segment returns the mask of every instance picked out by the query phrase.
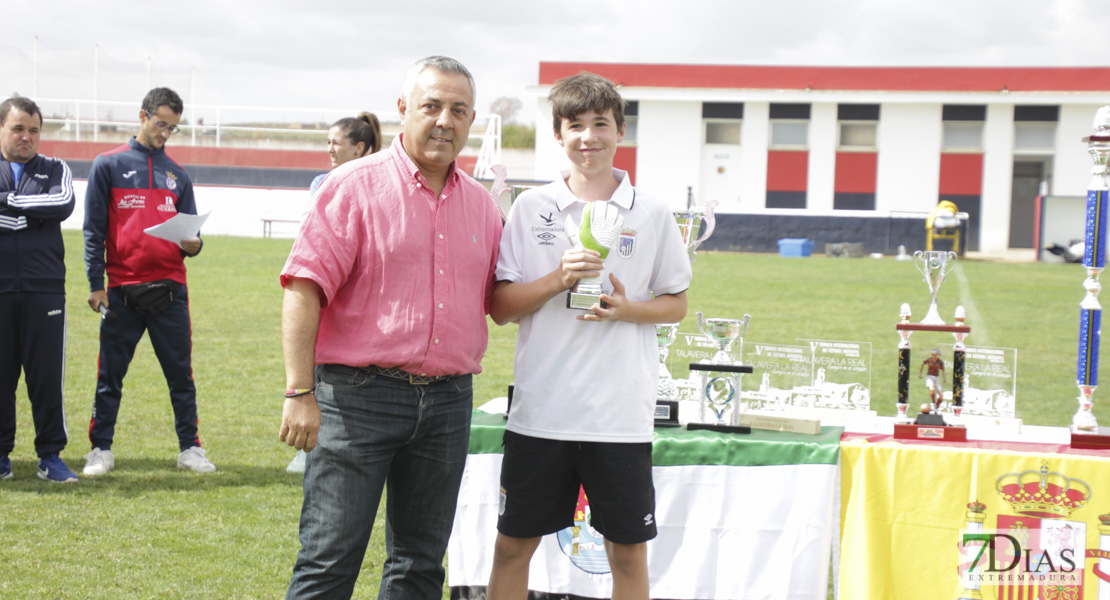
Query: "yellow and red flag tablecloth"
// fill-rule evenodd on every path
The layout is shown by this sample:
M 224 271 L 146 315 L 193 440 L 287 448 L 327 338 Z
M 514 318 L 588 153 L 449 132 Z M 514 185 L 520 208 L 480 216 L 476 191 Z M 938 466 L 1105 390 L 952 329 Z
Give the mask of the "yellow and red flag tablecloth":
M 839 598 L 851 600 L 919 600 L 997 598 L 1011 600 L 1110 600 L 1110 451 L 1073 450 L 1068 446 L 993 442 L 929 443 L 894 441 L 887 436 L 846 437 L 841 442 L 841 538 L 839 572 Z

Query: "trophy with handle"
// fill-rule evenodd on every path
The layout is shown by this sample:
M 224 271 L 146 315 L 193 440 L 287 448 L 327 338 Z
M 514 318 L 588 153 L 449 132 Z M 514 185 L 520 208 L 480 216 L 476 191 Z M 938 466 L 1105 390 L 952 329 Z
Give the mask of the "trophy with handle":
M 712 417 L 714 424 L 735 426 L 739 423 L 741 383 L 742 374 L 753 372 L 752 367 L 733 360 L 729 352 L 733 343 L 747 332 L 751 315 L 745 314 L 743 319 L 707 318 L 698 310 L 697 314 L 699 331 L 717 347 L 718 351 L 708 363 L 694 363 L 690 365 L 690 370 L 699 372 L 700 387 L 703 395 L 701 406 L 701 422 L 709 422 Z
M 598 251 L 603 261 L 618 240 L 623 224 L 623 219 L 617 206 L 609 202 L 589 202 L 583 212 L 581 225 L 575 224 L 573 218 L 568 215 L 566 219 L 566 231 L 572 245 Z M 588 310 L 597 303 L 606 308 L 606 304 L 601 301 L 602 285 L 605 278 L 605 270 L 599 276 L 579 279 L 567 294 L 567 309 Z
M 673 211 L 691 262 L 696 261 L 696 251 L 699 245 L 713 234 L 715 227 L 714 207 L 718 204 L 717 200 L 710 200 L 704 208 L 693 206 L 683 209 Z M 703 219 L 705 223 L 705 231 L 701 232 Z
M 927 325 L 946 325 L 940 315 L 937 306 L 937 300 L 940 287 L 946 277 L 956 265 L 957 255 L 954 251 L 916 251 L 913 256 L 916 267 L 921 274 L 929 288 L 931 296 L 931 302 L 927 314 L 920 324 Z

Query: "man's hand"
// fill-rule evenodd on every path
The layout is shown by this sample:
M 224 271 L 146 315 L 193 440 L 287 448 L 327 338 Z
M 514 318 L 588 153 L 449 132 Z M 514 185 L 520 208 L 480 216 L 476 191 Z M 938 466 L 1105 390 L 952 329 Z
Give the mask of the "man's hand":
M 182 249 L 190 256 L 197 254 L 201 247 L 201 240 L 197 238 L 186 240 L 181 240 L 180 243 Z
M 570 289 L 579 279 L 595 277 L 600 277 L 603 266 L 603 261 L 599 252 L 579 246 L 567 250 L 563 253 L 558 271 L 560 280 L 564 289 Z
M 91 292 L 88 298 L 88 303 L 93 312 L 99 312 L 99 306 L 102 304 L 108 307 L 109 303 L 106 290 L 99 290 L 97 291 Z
M 286 398 L 283 410 L 282 423 L 279 432 L 279 440 L 297 449 L 309 452 L 316 447 L 321 418 L 321 414 L 314 394 L 307 395 L 290 398 Z

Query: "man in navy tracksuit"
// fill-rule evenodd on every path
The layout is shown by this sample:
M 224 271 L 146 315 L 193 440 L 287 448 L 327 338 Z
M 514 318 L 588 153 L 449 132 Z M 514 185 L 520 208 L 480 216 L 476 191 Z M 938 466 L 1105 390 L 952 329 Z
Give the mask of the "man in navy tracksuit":
M 116 465 L 111 449 L 122 393 L 123 380 L 143 333 L 147 331 L 169 387 L 179 447 L 178 467 L 206 474 L 216 470 L 201 447 L 197 431 L 196 393 L 191 366 L 191 332 L 184 257 L 197 255 L 203 246 L 199 236 L 175 243 L 144 233 L 144 229 L 165 222 L 179 213 L 197 214 L 192 185 L 187 172 L 165 154 L 164 144 L 177 129 L 183 107 L 180 96 L 168 88 L 155 88 L 146 95 L 139 113 L 140 133 L 124 145 L 95 158 L 88 180 L 84 227 L 87 274 L 91 292 L 88 302 L 92 310 L 110 309 L 116 316 L 101 321 L 99 368 L 89 436 L 92 447 L 82 473 L 88 476 L 103 475 Z M 131 293 L 153 282 L 157 288 L 145 290 L 163 303 L 152 307 Z M 105 271 L 109 282 L 105 289 Z
M 39 459 L 39 477 L 53 482 L 77 482 L 77 477 L 58 456 L 68 441 L 63 397 L 66 326 L 64 245 L 59 224 L 73 212 L 74 200 L 70 170 L 63 161 L 37 154 L 42 123 L 42 113 L 33 101 L 25 98 L 10 98 L 0 104 L 0 283 L 0 480 L 13 477 L 9 455 L 14 448 L 16 428 L 16 391 L 21 369 L 24 373 L 36 433 L 35 449 Z

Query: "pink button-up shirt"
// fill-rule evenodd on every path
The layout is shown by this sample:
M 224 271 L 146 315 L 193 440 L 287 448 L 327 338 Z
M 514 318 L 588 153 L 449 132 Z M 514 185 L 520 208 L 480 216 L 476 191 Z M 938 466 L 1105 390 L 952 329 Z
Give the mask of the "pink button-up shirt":
M 485 187 L 453 167 L 441 194 L 436 198 L 396 137 L 390 149 L 342 165 L 327 176 L 306 215 L 280 279 L 283 287 L 290 277 L 311 279 L 323 289 L 324 299 L 315 351 L 315 364 L 397 367 L 414 374 L 438 375 L 479 373 L 488 335 L 486 319 L 502 227 L 498 209 Z

